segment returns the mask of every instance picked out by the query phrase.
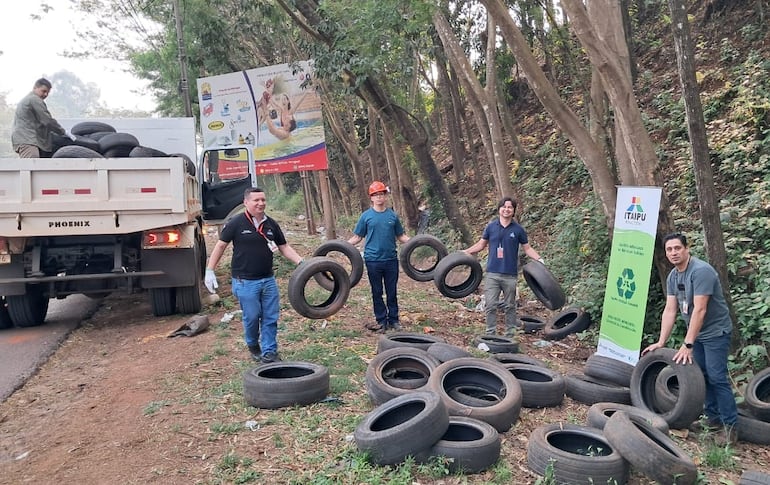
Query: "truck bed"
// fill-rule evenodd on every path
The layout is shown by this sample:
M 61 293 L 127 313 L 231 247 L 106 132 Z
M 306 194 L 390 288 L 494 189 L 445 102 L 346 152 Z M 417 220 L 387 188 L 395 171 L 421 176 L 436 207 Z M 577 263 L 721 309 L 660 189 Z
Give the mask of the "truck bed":
M 201 209 L 199 187 L 196 178 L 186 172 L 185 161 L 180 158 L 136 158 L 90 159 L 53 158 L 49 159 L 0 159 L 0 236 L 8 237 L 49 236 L 58 233 L 72 235 L 107 234 L 122 234 L 186 223 L 198 216 Z

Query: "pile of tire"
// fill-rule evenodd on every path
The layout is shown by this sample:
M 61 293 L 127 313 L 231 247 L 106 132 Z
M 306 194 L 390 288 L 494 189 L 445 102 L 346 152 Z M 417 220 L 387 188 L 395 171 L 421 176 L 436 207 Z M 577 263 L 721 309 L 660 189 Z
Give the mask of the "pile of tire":
M 95 121 L 76 123 L 71 130 L 72 138 L 60 135 L 54 135 L 53 142 L 53 158 L 143 158 L 166 157 L 177 157 L 185 160 L 186 171 L 195 177 L 196 171 L 195 163 L 186 155 L 179 153 L 168 154 L 163 151 L 141 145 L 138 139 L 130 133 L 117 132 L 115 128 L 109 124 Z
M 439 457 L 446 457 L 450 472 L 477 473 L 490 467 L 498 460 L 500 451 L 500 433 L 508 430 L 518 418 L 522 400 L 521 388 L 515 377 L 498 362 L 471 357 L 461 348 L 450 345 L 435 337 L 404 332 L 381 336 L 378 345 L 378 353 L 369 363 L 366 374 L 367 393 L 375 407 L 361 422 L 354 435 L 359 450 L 366 453 L 372 463 L 383 465 L 397 464 L 412 455 L 418 463 L 426 463 Z
M 762 445 L 770 445 L 770 368 L 766 368 L 753 376 L 748 382 L 744 393 L 745 397 L 744 406 L 739 411 L 737 426 L 737 435 L 739 440 Z M 755 483 L 770 483 L 769 481 Z

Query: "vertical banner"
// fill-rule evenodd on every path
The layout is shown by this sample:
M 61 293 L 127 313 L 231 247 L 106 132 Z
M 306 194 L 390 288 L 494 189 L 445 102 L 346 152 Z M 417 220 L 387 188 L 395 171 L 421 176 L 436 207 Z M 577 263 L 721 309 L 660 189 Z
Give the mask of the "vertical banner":
M 321 103 L 312 83 L 312 66 L 306 61 L 296 63 L 277 65 L 197 79 L 203 146 L 251 145 L 254 155 L 257 175 L 308 170 L 322 170 L 328 168 Z
M 656 187 L 618 187 L 612 246 L 608 271 L 597 352 L 597 354 L 635 365 L 638 360 L 644 323 L 656 234 L 661 193 L 661 189 Z

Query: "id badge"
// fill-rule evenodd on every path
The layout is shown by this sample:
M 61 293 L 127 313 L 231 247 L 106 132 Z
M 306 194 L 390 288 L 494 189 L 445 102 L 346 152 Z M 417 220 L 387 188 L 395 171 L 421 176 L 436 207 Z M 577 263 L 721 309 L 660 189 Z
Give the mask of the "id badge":
M 689 309 L 687 300 L 683 300 L 681 301 L 680 302 L 680 309 L 681 313 L 685 315 L 689 313 L 688 312 Z
M 268 240 L 267 243 L 268 246 L 271 251 L 271 252 L 275 253 L 278 249 L 278 248 L 277 244 L 273 241 L 272 240 Z
M 503 247 L 501 246 L 500 245 L 497 249 L 497 257 L 498 259 L 502 259 L 504 254 Z

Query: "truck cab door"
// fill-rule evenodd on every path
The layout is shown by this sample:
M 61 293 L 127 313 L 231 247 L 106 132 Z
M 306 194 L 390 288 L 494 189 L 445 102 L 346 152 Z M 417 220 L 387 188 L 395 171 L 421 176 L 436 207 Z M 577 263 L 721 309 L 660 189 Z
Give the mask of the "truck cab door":
M 205 223 L 214 225 L 224 223 L 229 217 L 242 209 L 244 190 L 256 185 L 253 156 L 250 146 L 224 146 L 210 148 L 204 151 L 200 165 L 202 178 L 201 189 L 202 212 Z

